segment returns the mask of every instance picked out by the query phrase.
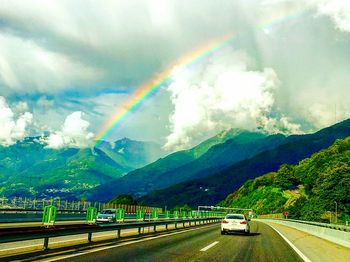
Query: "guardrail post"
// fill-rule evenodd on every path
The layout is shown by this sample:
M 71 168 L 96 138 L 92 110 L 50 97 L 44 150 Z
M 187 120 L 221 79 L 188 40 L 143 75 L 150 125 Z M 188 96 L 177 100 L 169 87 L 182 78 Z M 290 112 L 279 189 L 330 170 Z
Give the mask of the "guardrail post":
M 140 236 L 141 232 L 141 227 L 139 227 L 138 229 L 138 233 Z
M 175 222 L 175 229 L 177 229 L 177 222 Z
M 166 229 L 167 231 L 168 229 L 168 224 L 165 225 Z
M 156 225 L 154 225 L 154 232 L 156 232 Z
M 117 232 L 117 237 L 120 238 L 121 236 L 121 229 L 118 229 Z
M 88 235 L 88 242 L 91 243 L 92 241 L 92 232 L 89 232 Z
M 47 237 L 45 238 L 44 239 L 44 247 L 43 245 L 44 250 L 48 250 L 49 240 L 49 238 Z
M 185 222 L 183 222 L 183 228 L 185 228 Z

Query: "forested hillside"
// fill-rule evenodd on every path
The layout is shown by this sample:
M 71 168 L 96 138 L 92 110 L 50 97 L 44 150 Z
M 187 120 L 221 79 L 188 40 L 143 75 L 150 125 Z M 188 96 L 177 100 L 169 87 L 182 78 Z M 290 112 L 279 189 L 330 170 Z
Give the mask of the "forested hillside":
M 285 211 L 289 211 L 289 217 L 293 218 L 318 221 L 328 219 L 331 211 L 334 215 L 336 204 L 338 214 L 340 219 L 344 219 L 349 215 L 350 209 L 350 137 L 343 140 L 337 140 L 333 145 L 326 149 L 314 154 L 309 158 L 303 160 L 297 165 L 282 165 L 277 172 L 272 172 L 252 180 L 247 181 L 243 186 L 229 196 L 220 204 L 225 206 L 236 207 L 246 207 L 253 208 L 255 212 L 259 214 L 278 213 Z

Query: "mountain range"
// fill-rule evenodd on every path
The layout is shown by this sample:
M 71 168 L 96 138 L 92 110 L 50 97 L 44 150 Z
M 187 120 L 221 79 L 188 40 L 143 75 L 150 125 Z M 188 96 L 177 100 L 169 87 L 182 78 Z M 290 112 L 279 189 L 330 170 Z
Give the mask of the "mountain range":
M 336 139 L 342 139 L 350 135 L 350 119 L 319 131 L 313 134 L 301 135 L 293 135 L 285 138 L 283 142 L 273 148 L 260 153 L 248 159 L 239 162 L 220 170 L 214 171 L 208 176 L 197 178 L 184 182 L 159 190 L 150 193 L 138 199 L 138 201 L 144 202 L 149 205 L 164 206 L 172 207 L 178 205 L 187 204 L 193 207 L 200 205 L 213 205 L 225 199 L 231 193 L 236 190 L 249 179 L 255 178 L 269 172 L 277 171 L 281 164 L 295 164 L 303 159 L 311 156 L 312 154 L 330 146 Z
M 271 148 L 273 148 L 282 143 L 285 138 L 283 135 L 279 135 L 267 136 L 261 133 L 255 132 L 250 132 L 238 129 L 233 129 L 224 131 L 196 146 L 191 149 L 176 152 L 154 162 L 142 168 L 130 172 L 126 175 L 108 184 L 103 184 L 87 193 L 91 193 L 88 198 L 104 201 L 110 199 L 110 196 L 127 193 L 137 197 L 144 195 L 152 191 L 170 186 L 185 181 L 207 176 L 232 164 L 251 157 L 256 154 Z
M 320 150 L 328 147 L 337 139 L 342 139 L 350 135 L 350 119 L 311 134 L 286 136 L 280 134 L 270 135 L 238 129 L 226 130 L 190 149 L 176 152 L 169 155 L 156 143 L 135 141 L 125 138 L 112 143 L 104 142 L 101 146 L 83 149 L 73 148 L 51 149 L 46 146 L 39 137 L 30 137 L 7 147 L 0 147 L 0 195 L 36 197 L 58 196 L 68 199 L 77 199 L 86 198 L 93 201 L 108 201 L 121 194 L 130 194 L 139 202 L 143 202 L 149 205 L 172 207 L 178 205 L 187 204 L 191 206 L 204 205 L 213 205 L 223 200 L 247 181 L 267 173 L 277 171 L 281 164 L 294 164 Z
M 89 190 L 101 184 L 106 183 L 124 175 L 130 171 L 154 161 L 165 154 L 160 145 L 150 142 L 143 142 L 135 141 L 125 138 L 112 143 L 104 143 L 98 148 L 95 147 L 82 149 L 74 148 L 50 149 L 42 141 L 40 137 L 29 137 L 8 147 L 0 147 L 0 195 L 11 196 L 43 197 L 48 196 L 58 196 L 68 198 L 78 198 L 81 191 Z

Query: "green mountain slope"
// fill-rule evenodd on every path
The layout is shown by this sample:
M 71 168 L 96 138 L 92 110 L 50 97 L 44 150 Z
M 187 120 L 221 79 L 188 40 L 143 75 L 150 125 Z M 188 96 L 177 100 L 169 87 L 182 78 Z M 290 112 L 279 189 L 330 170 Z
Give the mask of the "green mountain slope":
M 56 150 L 47 148 L 40 142 L 40 138 L 27 138 L 8 147 L 0 147 L 0 194 L 7 196 L 30 196 L 43 197 L 52 195 L 70 198 L 79 198 L 85 194 L 85 191 L 89 190 L 101 184 L 109 182 L 124 175 L 129 171 L 142 165 L 148 163 L 161 155 L 163 151 L 156 144 L 134 141 L 127 139 L 123 139 L 115 142 L 113 147 L 108 143 L 108 147 L 79 149 L 77 148 L 65 148 Z
M 111 185 L 103 185 L 92 192 L 91 199 L 108 200 L 112 196 L 124 193 L 131 194 L 136 197 L 152 191 L 152 190 L 159 189 L 184 181 L 207 176 L 220 170 L 233 163 L 249 158 L 258 153 L 277 146 L 283 142 L 285 137 L 281 135 L 277 135 L 268 137 L 260 133 L 251 132 L 235 129 L 228 132 L 218 134 L 218 135 L 189 150 L 177 152 L 155 162 L 143 168 L 131 172 L 127 175 L 114 182 L 118 187 Z M 204 153 L 203 147 L 208 150 Z M 208 144 L 212 147 L 208 149 Z
M 297 165 L 282 165 L 277 172 L 270 173 L 247 182 L 235 192 L 229 195 L 220 205 L 235 207 L 246 207 L 253 208 L 256 213 L 260 214 L 279 213 L 285 211 L 289 211 L 289 217 L 293 218 L 319 221 L 328 218 L 330 210 L 334 212 L 335 202 L 337 203 L 338 214 L 343 217 L 350 213 L 350 137 L 343 140 L 337 140 L 332 146 L 313 155 L 309 158 L 303 160 Z
M 136 201 L 142 201 L 150 205 L 155 205 L 172 207 L 177 205 L 188 204 L 194 207 L 198 205 L 213 205 L 226 198 L 227 195 L 236 190 L 248 180 L 276 170 L 283 164 L 295 164 L 303 159 L 311 156 L 312 154 L 330 146 L 337 139 L 342 139 L 350 135 L 350 119 L 321 130 L 313 134 L 288 137 L 282 144 L 272 150 L 268 150 L 253 157 L 235 164 L 217 172 L 212 175 L 202 178 L 180 183 L 164 189 L 154 191 Z

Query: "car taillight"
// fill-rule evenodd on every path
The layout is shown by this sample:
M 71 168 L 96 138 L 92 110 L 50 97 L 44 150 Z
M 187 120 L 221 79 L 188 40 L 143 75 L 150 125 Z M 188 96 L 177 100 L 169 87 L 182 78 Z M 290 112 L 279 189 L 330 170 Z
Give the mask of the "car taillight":
M 225 224 L 229 223 L 229 221 L 225 220 L 223 220 L 222 223 Z
M 241 224 L 247 224 L 247 222 L 246 221 L 242 221 L 242 222 L 239 223 Z

